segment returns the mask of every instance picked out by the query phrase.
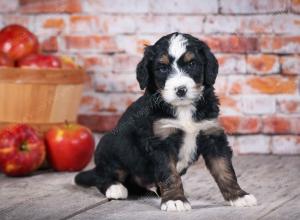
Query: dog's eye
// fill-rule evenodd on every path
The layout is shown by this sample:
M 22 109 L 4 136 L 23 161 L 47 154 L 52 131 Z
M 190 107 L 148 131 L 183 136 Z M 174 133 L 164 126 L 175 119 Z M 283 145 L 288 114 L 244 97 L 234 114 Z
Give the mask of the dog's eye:
M 196 62 L 193 60 L 191 61 L 187 64 L 187 66 L 190 70 L 191 69 L 195 67 L 196 66 Z
M 159 71 L 163 73 L 165 73 L 169 71 L 169 66 L 165 65 L 163 65 L 159 67 Z

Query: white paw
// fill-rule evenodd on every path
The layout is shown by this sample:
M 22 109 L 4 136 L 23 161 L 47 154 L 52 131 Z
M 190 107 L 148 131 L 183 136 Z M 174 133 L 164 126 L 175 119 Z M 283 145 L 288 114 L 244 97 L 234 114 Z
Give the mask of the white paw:
M 255 197 L 251 194 L 249 194 L 232 201 L 230 201 L 230 205 L 232 206 L 239 207 L 246 207 L 255 206 L 257 205 L 257 201 Z
M 166 211 L 188 211 L 192 209 L 190 204 L 188 202 L 184 202 L 180 200 L 170 200 L 166 202 L 161 205 L 161 210 Z
M 105 196 L 110 199 L 126 199 L 128 196 L 128 192 L 126 188 L 121 184 L 113 184 L 115 185 L 111 185 L 106 191 Z

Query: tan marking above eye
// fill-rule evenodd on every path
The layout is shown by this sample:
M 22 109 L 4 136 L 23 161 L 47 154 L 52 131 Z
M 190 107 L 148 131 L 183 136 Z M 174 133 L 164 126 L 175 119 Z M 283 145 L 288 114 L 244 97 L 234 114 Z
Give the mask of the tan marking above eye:
M 189 62 L 193 59 L 195 58 L 195 54 L 192 52 L 186 52 L 184 55 L 183 60 L 184 58 L 184 62 Z
M 166 54 L 162 55 L 162 56 L 159 60 L 160 63 L 168 65 L 170 62 L 168 55 L 164 55 Z

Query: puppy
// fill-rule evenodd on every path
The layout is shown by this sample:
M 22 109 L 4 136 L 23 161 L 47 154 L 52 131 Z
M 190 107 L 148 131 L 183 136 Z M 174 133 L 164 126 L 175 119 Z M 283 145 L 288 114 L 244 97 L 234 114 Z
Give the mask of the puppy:
M 168 211 L 183 211 L 190 210 L 191 206 L 184 194 L 181 177 L 191 165 L 202 155 L 206 165 L 217 184 L 225 200 L 230 202 L 231 206 L 252 206 L 257 204 L 254 196 L 244 191 L 239 185 L 231 162 L 232 152 L 223 129 L 218 123 L 219 103 L 214 91 L 214 85 L 218 71 L 218 62 L 205 43 L 188 34 L 172 33 L 161 38 L 154 45 L 145 47 L 144 57 L 137 66 L 137 79 L 141 89 L 145 89 L 145 93 L 127 109 L 112 132 L 105 134 L 99 143 L 95 152 L 95 169 L 79 173 L 75 178 L 76 183 L 83 186 L 96 186 L 108 199 L 127 199 L 128 191 L 139 192 L 147 189 L 156 191 L 161 197 L 161 210 Z

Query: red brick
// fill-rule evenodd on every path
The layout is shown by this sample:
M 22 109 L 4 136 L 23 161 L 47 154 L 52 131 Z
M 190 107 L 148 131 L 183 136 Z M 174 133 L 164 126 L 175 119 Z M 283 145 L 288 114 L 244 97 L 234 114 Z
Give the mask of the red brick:
M 13 12 L 17 10 L 18 6 L 18 0 L 0 0 L 0 12 L 8 13 L 9 12 Z
M 19 10 L 23 13 L 63 13 L 61 12 L 68 13 L 74 13 L 81 12 L 81 1 L 79 0 L 47 0 L 49 1 L 41 0 L 20 0 L 21 5 L 20 6 Z
M 283 74 L 300 74 L 300 56 L 284 56 L 280 58 L 281 68 Z
M 90 114 L 92 115 L 86 114 L 80 114 L 78 117 L 78 123 L 88 127 L 93 131 L 96 132 L 107 132 L 112 130 L 116 125 L 119 120 L 120 116 L 119 114 L 111 114 L 99 113 L 97 114 Z
M 52 19 L 48 19 L 44 21 L 43 26 L 45 28 L 56 28 L 61 29 L 65 27 L 65 25 L 64 20 L 60 18 L 56 19 L 54 18 L 50 18 Z
M 230 76 L 228 80 L 228 92 L 231 94 L 250 94 L 248 93 L 257 94 L 295 94 L 297 91 L 297 79 L 294 77 L 271 76 L 250 76 L 246 77 L 234 76 Z
M 258 39 L 254 37 L 246 37 L 240 36 L 233 35 L 229 36 L 203 36 L 202 39 L 211 47 L 214 52 L 242 53 L 249 52 L 253 52 L 257 51 L 258 43 Z
M 219 119 L 221 124 L 225 129 L 226 132 L 233 134 L 249 134 L 256 133 L 260 132 L 261 128 L 261 121 L 259 117 L 254 117 L 234 116 L 221 116 Z
M 85 113 L 94 113 L 98 112 L 101 108 L 101 103 L 100 103 L 96 94 L 92 92 L 87 93 L 86 91 L 85 94 L 82 96 L 80 106 L 80 113 L 84 114 Z
M 57 52 L 59 48 L 58 44 L 57 37 L 53 36 L 49 37 L 47 37 L 47 38 L 40 41 L 41 43 L 41 50 L 44 52 Z
M 220 1 L 221 13 L 226 14 L 224 13 L 235 14 L 250 14 L 267 13 L 277 12 L 276 13 L 282 12 L 286 12 L 288 8 L 288 1 L 286 0 L 222 0 Z
M 291 97 L 281 97 L 277 99 L 277 101 L 278 111 L 282 113 L 300 113 L 300 99 L 299 97 L 295 97 L 289 96 Z
M 300 0 L 291 0 L 291 8 L 293 12 L 300 13 Z
M 57 35 L 62 33 L 66 33 L 68 32 L 68 28 L 67 17 L 63 15 L 52 16 L 50 15 L 39 15 L 35 22 L 35 34 L 38 35 Z
M 80 111 L 82 113 L 93 113 L 101 111 L 112 112 L 124 112 L 130 104 L 131 104 L 141 96 L 141 94 L 125 93 L 111 93 L 107 94 L 103 93 L 94 93 L 90 92 L 92 93 L 85 93 L 82 98 L 81 102 Z
M 273 133 L 278 134 L 278 133 L 282 134 L 286 134 L 291 132 L 292 125 L 291 122 L 290 118 L 285 116 L 267 116 L 263 117 L 263 132 L 266 133 Z
M 296 36 L 262 36 L 259 42 L 261 51 L 264 52 L 280 53 L 289 54 L 300 53 L 300 36 L 296 35 Z
M 290 154 L 300 154 L 300 138 L 299 136 L 287 135 L 282 135 L 278 136 L 273 136 L 272 139 L 272 153 L 277 154 Z
M 260 55 L 248 55 L 247 58 L 247 72 L 250 73 L 265 74 L 278 73 L 280 70 L 279 60 L 278 56 L 272 55 L 258 54 Z
M 235 115 L 240 113 L 240 102 L 238 97 L 228 96 L 224 95 L 220 95 L 219 98 L 220 102 L 220 106 L 221 114 L 224 115 Z
M 116 42 L 119 49 L 123 52 L 125 52 L 129 54 L 136 54 L 141 55 L 144 51 L 145 45 L 151 45 L 155 43 L 161 36 L 162 35 L 119 35 L 117 36 L 116 37 Z
M 245 55 L 229 54 L 217 54 L 216 56 L 218 60 L 219 66 L 219 73 L 222 74 L 245 74 L 246 72 L 246 62 Z
M 136 79 L 136 75 L 132 73 L 133 74 L 123 74 L 103 73 L 97 73 L 95 76 L 95 81 L 94 79 L 95 87 L 96 91 L 101 92 L 141 92 L 140 88 Z
M 100 31 L 98 16 L 82 15 L 73 15 L 69 17 L 70 31 L 72 33 L 91 33 Z
M 65 36 L 65 40 L 66 48 L 70 50 L 94 51 L 101 52 L 117 52 L 118 50 L 115 40 L 115 39 L 110 36 L 101 35 L 97 35 L 83 36 L 67 35 L 69 36 Z
M 272 94 L 276 94 L 283 93 L 292 94 L 296 92 L 297 90 L 297 83 L 295 78 L 293 77 L 270 76 L 269 76 L 267 77 L 250 77 L 247 81 L 247 85 L 248 85 L 254 90 L 260 93 Z

